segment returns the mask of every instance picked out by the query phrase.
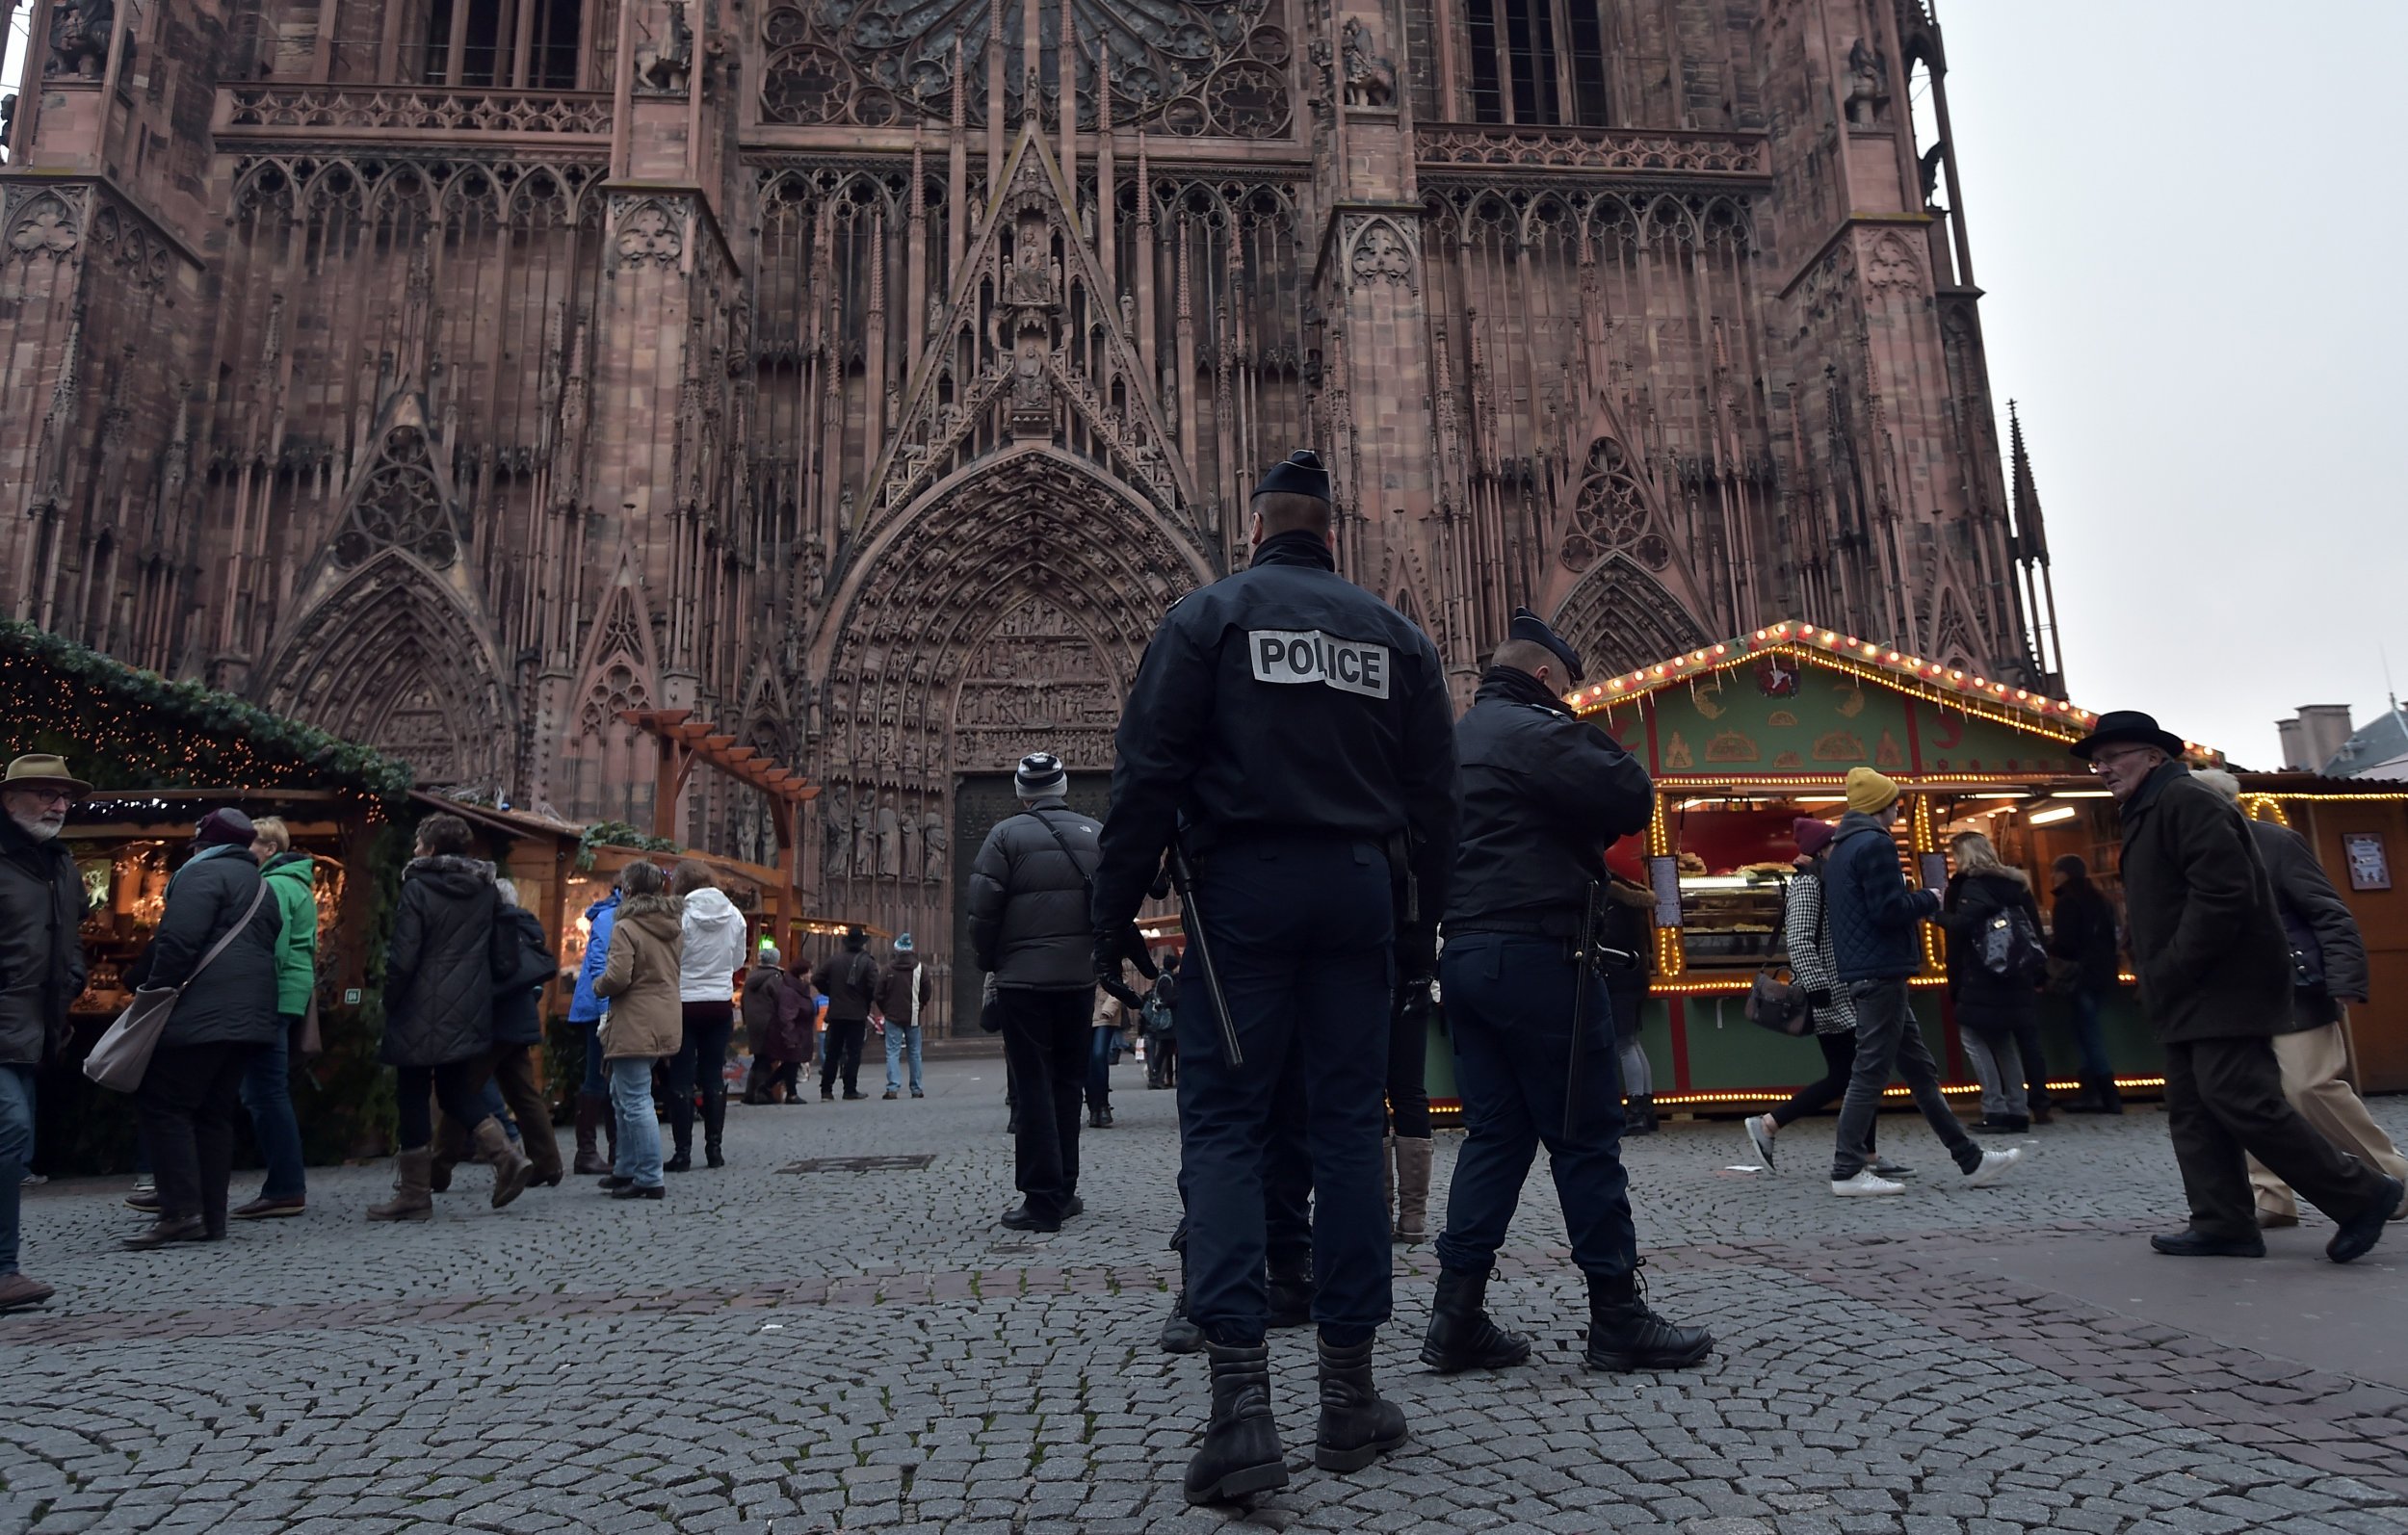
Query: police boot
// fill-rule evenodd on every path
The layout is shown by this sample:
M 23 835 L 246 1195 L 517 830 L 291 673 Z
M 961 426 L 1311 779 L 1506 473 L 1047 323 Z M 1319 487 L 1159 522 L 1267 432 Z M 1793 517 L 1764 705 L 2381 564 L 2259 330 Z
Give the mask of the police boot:
M 1286 1486 L 1289 1478 L 1269 1396 L 1269 1373 L 1267 1344 L 1240 1347 L 1208 1343 L 1211 1374 L 1212 1409 L 1203 1439 L 1186 1472 L 1183 1490 L 1187 1502 L 1196 1505 L 1229 1502 Z
M 1268 1267 L 1267 1305 L 1269 1326 L 1274 1329 L 1297 1328 L 1308 1324 L 1315 1288 L 1315 1280 L 1309 1252 L 1270 1257 Z
M 1204 1346 L 1202 1331 L 1188 1315 L 1185 1283 L 1175 1295 L 1172 1308 L 1158 1336 L 1158 1345 L 1163 1351 L 1178 1354 L 1191 1354 Z
M 1590 1369 L 1618 1372 L 1660 1370 L 1696 1365 L 1713 1352 L 1713 1337 L 1707 1329 L 1679 1327 L 1654 1314 L 1646 1305 L 1636 1270 L 1620 1275 L 1590 1275 L 1590 1327 L 1584 1364 Z
M 1372 1370 L 1373 1339 L 1345 1348 L 1330 1344 L 1324 1332 L 1319 1341 L 1320 1414 L 1315 1455 L 1316 1464 L 1324 1470 L 1347 1472 L 1360 1470 L 1403 1444 L 1408 1435 L 1404 1418 L 1399 1407 L 1377 1396 Z
M 1529 1338 L 1499 1328 L 1484 1312 L 1484 1292 L 1488 1275 L 1441 1267 L 1438 1279 L 1430 1323 L 1419 1357 L 1437 1373 L 1450 1374 L 1472 1368 L 1505 1368 L 1527 1363 L 1531 1347 Z

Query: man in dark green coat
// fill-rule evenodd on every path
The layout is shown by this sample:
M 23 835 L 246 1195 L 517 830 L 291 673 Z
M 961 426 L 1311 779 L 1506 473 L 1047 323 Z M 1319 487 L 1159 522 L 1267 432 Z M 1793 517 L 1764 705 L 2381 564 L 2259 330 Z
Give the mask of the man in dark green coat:
M 2252 1154 L 2340 1225 L 2326 1251 L 2335 1262 L 2346 1262 L 2371 1249 L 2408 1187 L 2339 1150 L 2311 1127 L 2285 1098 L 2271 1038 L 2290 1024 L 2292 965 L 2269 879 L 2239 810 L 2192 777 L 2182 762 L 2184 742 L 2143 713 L 2114 711 L 2071 749 L 2090 764 L 2121 805 L 2121 864 L 2131 951 L 2146 1012 L 2166 1055 L 2166 1102 L 2170 1132 L 2192 1211 L 2187 1230 L 2151 1238 L 2156 1251 L 2176 1256 L 2264 1256 L 2245 1159 Z

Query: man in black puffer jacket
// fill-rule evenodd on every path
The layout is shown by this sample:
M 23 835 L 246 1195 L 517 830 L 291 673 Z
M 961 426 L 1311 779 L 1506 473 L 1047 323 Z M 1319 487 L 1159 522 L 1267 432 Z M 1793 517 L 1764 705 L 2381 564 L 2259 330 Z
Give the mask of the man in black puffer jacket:
M 92 788 L 69 775 L 63 758 L 30 754 L 13 760 L 0 783 L 0 1312 L 42 1304 L 54 1294 L 52 1288 L 22 1274 L 19 1268 L 19 1189 L 34 1152 L 37 1079 L 41 1066 L 68 1038 L 67 1009 L 84 986 L 87 971 L 78 932 L 85 912 L 86 893 L 73 859 L 60 839 L 70 806 Z
M 1023 812 L 994 825 L 973 863 L 966 898 L 975 962 L 993 976 L 1017 1106 L 1015 1182 L 1025 1200 L 1002 1218 L 1013 1230 L 1055 1231 L 1079 1210 L 1079 1112 L 1089 1047 L 1090 1008 L 1096 986 L 1091 961 L 1090 879 L 1100 853 L 1098 824 L 1066 805 L 1067 772 L 1057 756 L 1040 752 L 1023 758 L 1014 780 Z
M 858 1101 L 866 1097 L 858 1089 L 857 1079 L 870 1015 L 875 1006 L 881 967 L 866 952 L 867 933 L 856 925 L 844 934 L 842 954 L 821 967 L 817 978 L 820 989 L 827 998 L 825 1049 L 822 1066 L 821 1098 L 831 1101 L 837 1080 L 841 1074 L 847 1101 Z

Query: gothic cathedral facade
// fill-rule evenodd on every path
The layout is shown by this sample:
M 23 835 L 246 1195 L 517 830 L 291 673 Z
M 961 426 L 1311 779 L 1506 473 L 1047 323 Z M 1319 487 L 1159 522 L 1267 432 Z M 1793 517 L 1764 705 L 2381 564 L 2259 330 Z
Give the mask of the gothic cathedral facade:
M 0 174 L 0 574 L 8 611 L 150 668 L 207 681 L 409 759 L 422 780 L 582 820 L 652 820 L 653 751 L 622 711 L 684 707 L 823 786 L 804 833 L 804 884 L 817 910 L 945 934 L 973 803 L 1030 748 L 1106 768 L 1120 696 L 1165 605 L 1244 561 L 1246 488 L 1294 446 L 1319 447 L 1339 487 L 1341 570 L 1423 624 L 1466 688 L 1518 603 L 1551 614 L 1610 669 L 1796 615 L 2038 688 L 2054 684 L 2037 506 L 2009 506 L 1948 125 L 1942 37 L 1924 0 L 32 0 L 32 48 Z M 768 816 L 750 790 L 700 774 L 676 816 L 689 842 L 768 861 Z

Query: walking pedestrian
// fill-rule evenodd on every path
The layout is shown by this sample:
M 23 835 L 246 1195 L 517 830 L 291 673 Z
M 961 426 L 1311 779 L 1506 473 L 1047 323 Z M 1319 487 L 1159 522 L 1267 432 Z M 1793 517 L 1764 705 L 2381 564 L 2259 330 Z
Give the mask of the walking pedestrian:
M 780 1001 L 780 1024 L 785 1051 L 774 1087 L 783 1094 L 783 1103 L 791 1106 L 808 1101 L 799 1084 L 799 1073 L 813 1063 L 817 1054 L 822 1002 L 814 983 L 815 965 L 799 952 L 787 962 L 787 982 Z
M 599 1028 L 607 1011 L 607 1002 L 595 994 L 594 985 L 603 972 L 614 925 L 623 894 L 616 882 L 605 896 L 589 906 L 584 914 L 587 931 L 583 955 L 575 975 L 568 1022 L 580 1034 L 583 1047 L 583 1075 L 577 1095 L 575 1173 L 580 1176 L 606 1174 L 612 1170 L 615 1154 L 604 1157 L 597 1139 L 606 1132 L 615 1138 L 615 1120 L 611 1110 Z
M 923 1019 L 933 996 L 933 980 L 917 953 L 911 933 L 905 932 L 898 936 L 890 962 L 878 984 L 877 1006 L 883 1021 L 886 1068 L 884 1100 L 896 1100 L 903 1085 L 901 1071 L 903 1057 L 907 1056 L 910 1094 L 913 1099 L 925 1098 L 923 1076 Z
M 1521 1365 L 1530 1357 L 1531 1340 L 1498 1327 L 1485 1313 L 1485 1288 L 1539 1146 L 1545 1144 L 1574 1261 L 1587 1281 L 1590 1321 L 1584 1366 L 1618 1372 L 1684 1367 L 1701 1362 L 1714 1348 L 1708 1330 L 1672 1324 L 1646 1305 L 1620 1147 L 1623 1117 L 1610 995 L 1589 955 L 1598 936 L 1583 927 L 1611 843 L 1649 824 L 1655 791 L 1647 771 L 1610 737 L 1580 720 L 1559 695 L 1583 677 L 1578 652 L 1528 609 L 1517 611 L 1456 731 L 1463 784 L 1462 837 L 1449 890 L 1441 976 L 1466 1128 L 1436 1252 L 1441 1268 L 1421 1359 L 1441 1373 Z
M 2185 743 L 2143 712 L 2106 713 L 2071 750 L 2088 762 L 2119 803 L 2122 833 L 2120 864 L 2133 964 L 2150 1025 L 2164 1049 L 2167 1124 L 2191 1211 L 2186 1230 L 2150 1238 L 2155 1251 L 2175 1256 L 2264 1256 L 2245 1159 L 2252 1154 L 2340 1225 L 2325 1251 L 2335 1262 L 2348 1262 L 2373 1247 L 2408 1187 L 2326 1140 L 2286 1099 L 2272 1038 L 2289 1026 L 2295 1006 L 2291 954 L 2263 859 L 2238 809 L 2190 774 L 2182 761 Z
M 210 811 L 195 831 L 193 855 L 169 881 L 161 920 L 147 950 L 127 976 L 136 988 L 184 987 L 167 1021 L 134 1098 L 160 1204 L 154 1225 L 122 1244 L 144 1250 L 174 1242 L 222 1239 L 225 1234 L 235 1122 L 244 1076 L 254 1054 L 278 1035 L 276 950 L 284 918 L 263 884 L 252 848 L 256 833 L 247 815 L 230 807 Z M 233 939 L 204 965 L 214 945 L 230 933 Z
M 826 999 L 823 1011 L 826 1026 L 821 1071 L 821 1100 L 832 1101 L 836 1080 L 841 1075 L 846 1101 L 860 1101 L 867 1097 L 858 1090 L 857 1078 L 871 1012 L 874 1008 L 880 968 L 866 951 L 868 939 L 865 930 L 855 924 L 843 936 L 841 952 L 820 970 L 817 982 Z
M 1983 1116 L 1975 1128 L 2016 1133 L 2028 1132 L 2033 1120 L 2020 1036 L 2036 1028 L 2039 990 L 2045 965 L 2040 914 L 2027 873 L 2003 863 L 1987 836 L 1967 830 L 1950 840 L 1955 871 L 1945 893 L 1938 924 L 1948 936 L 1947 964 L 1949 990 L 1967 1054 L 1982 1089 Z
M 1880 1177 L 1871 1167 L 1871 1132 L 1881 1096 L 1895 1073 L 1905 1080 L 1924 1118 L 1950 1154 L 1968 1187 L 1985 1186 L 2002 1177 L 2021 1158 L 2021 1150 L 1987 1151 L 1966 1132 L 1941 1092 L 1938 1072 L 1910 1003 L 1908 980 L 1921 967 L 1917 925 L 1939 912 L 1940 896 L 1906 883 L 1893 829 L 1899 812 L 1899 786 L 1870 768 L 1852 768 L 1845 780 L 1846 809 L 1828 850 L 1823 894 L 1836 971 L 1857 1018 L 1857 1042 L 1852 1073 L 1841 1112 L 1831 1178 L 1834 1195 L 1902 1195 L 1903 1183 Z
M 1177 1074 L 1175 1009 L 1177 1004 L 1180 954 L 1174 950 L 1165 955 L 1161 962 L 1162 971 L 1140 1010 L 1140 1030 L 1146 1054 L 1148 1090 L 1176 1089 Z
M 1750 1116 L 1742 1125 L 1750 1144 L 1767 1172 L 1778 1172 L 1773 1148 L 1780 1130 L 1810 1114 L 1818 1113 L 1843 1100 L 1852 1076 L 1857 1048 L 1855 1016 L 1845 986 L 1839 981 L 1831 942 L 1825 894 L 1828 846 L 1835 833 L 1832 823 L 1818 817 L 1799 817 L 1792 824 L 1797 854 L 1783 895 L 1782 935 L 1794 982 L 1806 995 L 1817 1045 L 1825 1061 L 1825 1076 L 1799 1088 L 1790 1099 L 1767 1114 Z M 1911 1175 L 1911 1170 L 1878 1155 L 1876 1118 L 1866 1131 L 1875 1175 L 1892 1181 Z
M 290 1090 L 290 1061 L 299 1052 L 314 987 L 318 923 L 312 859 L 291 849 L 289 829 L 279 817 L 254 819 L 252 852 L 283 924 L 275 951 L 278 1031 L 249 1060 L 239 1091 L 266 1169 L 259 1195 L 230 1211 L 231 1217 L 247 1220 L 299 1216 L 304 1212 L 306 1188 L 301 1136 Z
M 1093 887 L 1094 978 L 1116 985 L 1123 962 L 1153 972 L 1133 919 L 1173 846 L 1192 867 L 1185 931 L 1210 947 L 1225 1004 L 1180 1009 L 1182 1151 L 1190 1196 L 1189 1307 L 1211 1353 L 1212 1415 L 1183 1488 L 1191 1503 L 1223 1502 L 1286 1484 L 1288 1474 L 1269 1398 L 1264 1170 L 1281 1078 L 1300 1051 L 1315 1211 L 1313 1253 L 1321 1406 L 1314 1459 L 1323 1470 L 1353 1471 L 1402 1445 L 1408 1434 L 1401 1411 L 1376 1394 L 1370 1356 L 1391 1307 L 1390 1224 L 1378 1193 L 1394 980 L 1424 981 L 1434 968 L 1434 920 L 1444 905 L 1457 815 L 1453 725 L 1443 666 L 1427 637 L 1396 611 L 1335 573 L 1329 477 L 1309 450 L 1272 468 L 1251 497 L 1252 566 L 1184 597 L 1167 611 L 1145 654 L 1117 729 L 1111 809 Z M 1415 928 L 1400 935 L 1396 888 L 1416 880 Z
M 36 754 L 14 758 L 0 778 L 0 1312 L 39 1306 L 53 1297 L 55 1288 L 21 1272 L 20 1194 L 36 1147 L 37 1078 L 69 1038 L 68 1008 L 85 985 L 87 968 L 78 932 L 86 910 L 86 891 L 73 859 L 60 838 L 71 804 L 92 791 L 57 755 Z
M 2106 1046 L 2102 1018 L 2105 1000 L 2118 985 L 2119 942 L 2115 910 L 2091 880 L 2083 858 L 2066 853 L 2053 863 L 2053 898 L 2050 953 L 2061 966 L 2060 989 L 2071 1001 L 2075 1032 L 2082 1067 L 2082 1094 L 2066 1107 L 2068 1112 L 2122 1114 L 2123 1106 Z
M 1131 1011 L 1113 995 L 1100 986 L 1095 989 L 1090 1017 L 1089 1044 L 1085 1092 L 1088 1113 L 1088 1129 L 1112 1128 L 1114 1122 L 1110 1098 L 1110 1069 L 1117 1062 Z M 1122 986 L 1134 993 L 1133 975 L 1124 964 L 1121 978 Z
M 792 1056 L 793 1047 L 786 1023 L 788 999 L 793 987 L 781 966 L 781 952 L 772 945 L 764 943 L 754 954 L 742 986 L 741 1016 L 752 1059 L 743 1100 L 748 1106 L 769 1105 L 772 1086 L 778 1081 Z
M 670 879 L 670 897 L 682 904 L 681 991 L 682 1041 L 668 1071 L 668 1090 L 675 1153 L 664 1170 L 681 1173 L 690 1170 L 695 1098 L 699 1091 L 707 1168 L 724 1167 L 725 1067 L 735 1021 L 735 973 L 745 962 L 749 931 L 744 916 L 716 885 L 708 866 L 692 859 L 679 862 Z
M 494 1039 L 494 994 L 505 948 L 499 924 L 500 904 L 491 863 L 469 857 L 474 839 L 466 821 L 447 812 L 428 816 L 417 828 L 414 857 L 405 868 L 386 961 L 385 1024 L 380 1057 L 396 1068 L 398 1132 L 394 1199 L 369 1208 L 370 1221 L 423 1221 L 432 1217 L 432 1098 L 471 1132 L 475 1152 L 493 1171 L 492 1209 L 515 1201 L 533 1175 L 533 1166 L 484 1105 L 481 1091 L 489 1075 Z
M 496 877 L 495 986 L 491 1049 L 481 1070 L 477 1103 L 489 1117 L 516 1121 L 518 1148 L 532 1164 L 528 1186 L 558 1186 L 564 1175 L 549 1100 L 539 1084 L 535 1050 L 543 1042 L 540 1000 L 543 986 L 553 979 L 559 968 L 538 918 L 520 904 L 515 881 Z M 439 1104 L 430 1189 L 446 1191 L 454 1166 L 477 1156 L 466 1127 Z
M 682 1041 L 682 903 L 667 895 L 667 877 L 653 864 L 629 864 L 617 881 L 623 895 L 601 976 L 594 982 L 596 995 L 611 1004 L 599 1030 L 616 1128 L 613 1171 L 600 1182 L 615 1199 L 664 1199 L 665 1174 L 652 1085 L 654 1063 L 678 1052 Z
M 2329 880 L 2308 841 L 2287 825 L 2252 818 L 2247 824 L 2268 874 L 2293 963 L 2292 1010 L 2288 1025 L 2272 1040 L 2285 1098 L 2329 1141 L 2392 1178 L 2408 1181 L 2408 1160 L 2374 1121 L 2347 1080 L 2348 1051 L 2340 1004 L 2369 1000 L 2369 964 L 2363 935 L 2348 906 Z M 2295 1195 L 2282 1180 L 2252 1156 L 2248 1166 L 2261 1228 L 2295 1226 L 2298 1218 Z M 2241 793 L 2238 778 L 2220 768 L 2194 772 L 2193 778 L 2238 806 Z M 2408 1216 L 2408 1200 L 2391 1213 L 2394 1221 Z
M 1052 1232 L 1080 1211 L 1080 1103 L 1090 1048 L 1089 1030 L 1096 981 L 1090 963 L 1089 879 L 1100 857 L 1098 823 L 1067 807 L 1067 773 L 1058 756 L 1040 750 L 1022 757 L 1013 781 L 1021 811 L 995 823 L 972 863 L 966 900 L 974 960 L 992 978 L 1013 1096 L 1015 1183 L 1023 1202 L 1003 1215 L 1002 1224 L 1012 1230 Z

